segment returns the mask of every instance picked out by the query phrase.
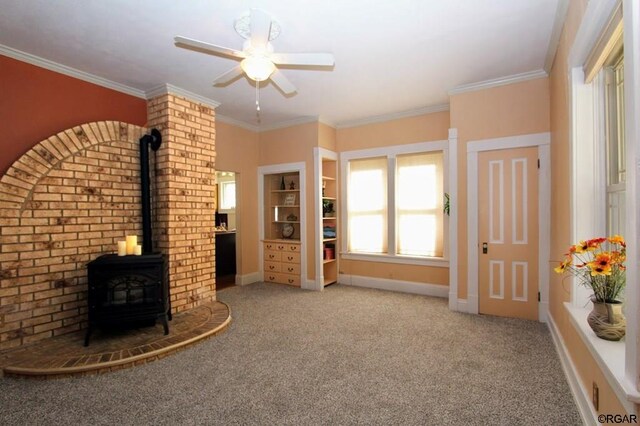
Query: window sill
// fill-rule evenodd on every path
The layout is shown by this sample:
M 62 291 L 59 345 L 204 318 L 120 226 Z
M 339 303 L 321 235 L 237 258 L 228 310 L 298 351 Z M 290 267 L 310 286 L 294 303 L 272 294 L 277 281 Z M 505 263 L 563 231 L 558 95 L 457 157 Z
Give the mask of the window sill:
M 406 256 L 393 256 L 381 254 L 365 254 L 345 253 L 341 253 L 341 259 L 373 262 L 390 263 L 413 265 L 427 266 L 447 268 L 449 267 L 449 260 L 441 258 L 425 258 Z
M 625 341 L 613 342 L 601 339 L 596 336 L 587 323 L 587 319 L 590 309 L 586 308 L 573 307 L 570 302 L 565 302 L 564 304 L 574 327 L 603 373 L 612 389 L 623 404 L 627 401 L 638 404 L 640 401 L 640 394 L 632 383 L 629 383 L 625 376 Z

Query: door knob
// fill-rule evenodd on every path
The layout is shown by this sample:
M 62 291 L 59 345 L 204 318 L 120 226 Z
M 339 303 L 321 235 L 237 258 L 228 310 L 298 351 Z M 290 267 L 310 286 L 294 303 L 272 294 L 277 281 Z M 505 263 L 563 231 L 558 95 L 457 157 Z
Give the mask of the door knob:
M 482 250 L 483 254 L 487 254 L 488 252 L 488 244 L 487 242 L 483 242 L 482 246 Z

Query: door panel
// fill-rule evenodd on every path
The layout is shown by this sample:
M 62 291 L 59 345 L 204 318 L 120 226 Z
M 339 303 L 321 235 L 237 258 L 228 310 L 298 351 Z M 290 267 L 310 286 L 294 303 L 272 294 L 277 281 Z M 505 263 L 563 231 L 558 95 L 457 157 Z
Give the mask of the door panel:
M 538 188 L 537 147 L 479 152 L 478 158 L 478 239 L 480 243 L 478 265 L 479 313 L 538 320 Z M 486 242 L 486 254 L 483 246 Z

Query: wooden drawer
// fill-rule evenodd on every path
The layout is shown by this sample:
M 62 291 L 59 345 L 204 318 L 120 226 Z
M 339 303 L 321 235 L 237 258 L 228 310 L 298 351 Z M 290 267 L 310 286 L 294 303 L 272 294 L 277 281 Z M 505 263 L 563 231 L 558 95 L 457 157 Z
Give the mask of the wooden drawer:
M 267 262 L 267 261 L 272 262 L 280 262 L 282 254 L 280 252 L 272 251 L 265 251 L 264 256 L 264 261 Z
M 282 253 L 281 260 L 282 262 L 300 264 L 300 253 L 290 252 L 286 252 L 288 253 Z
M 265 273 L 276 272 L 281 272 L 281 263 L 279 262 L 275 262 L 265 261 L 264 264 L 264 271 Z
M 280 271 L 284 273 L 289 274 L 299 275 L 300 273 L 300 266 L 299 264 L 289 263 L 283 263 L 278 265 L 280 265 Z
M 284 273 L 272 272 L 265 272 L 264 277 L 264 281 L 295 286 L 299 287 L 301 280 L 299 275 L 293 275 Z
M 287 244 L 286 250 L 289 252 L 293 252 L 298 253 L 300 252 L 300 244 Z
M 273 250 L 274 252 L 276 249 L 276 244 L 271 242 L 264 242 L 263 245 L 265 251 Z
M 280 274 L 275 274 L 276 276 L 276 280 L 275 282 L 283 284 L 285 284 L 293 286 L 300 286 L 300 276 L 298 275 L 294 275 L 283 273 L 278 273 Z

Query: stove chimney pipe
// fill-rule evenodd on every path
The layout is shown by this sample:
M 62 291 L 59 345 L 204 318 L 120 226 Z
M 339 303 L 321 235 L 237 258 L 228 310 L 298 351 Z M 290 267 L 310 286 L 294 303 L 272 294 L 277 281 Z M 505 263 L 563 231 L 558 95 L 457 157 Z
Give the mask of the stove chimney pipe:
M 142 200 L 142 221 L 143 241 L 142 248 L 143 254 L 149 254 L 153 253 L 152 231 L 151 222 L 151 201 L 150 188 L 149 165 L 149 145 L 153 151 L 157 151 L 161 145 L 162 139 L 160 131 L 154 128 L 151 133 L 143 136 L 139 139 L 140 145 L 141 195 Z

